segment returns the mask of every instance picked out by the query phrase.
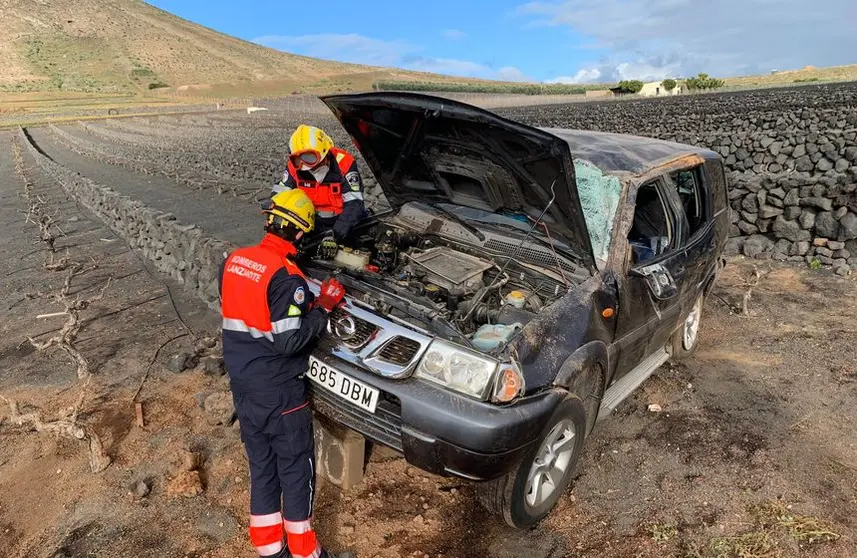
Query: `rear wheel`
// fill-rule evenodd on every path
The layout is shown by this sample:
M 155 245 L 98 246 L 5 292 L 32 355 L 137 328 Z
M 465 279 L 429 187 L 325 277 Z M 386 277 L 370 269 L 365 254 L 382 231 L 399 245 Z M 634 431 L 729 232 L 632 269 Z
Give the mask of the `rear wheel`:
M 539 441 L 523 460 L 516 469 L 501 478 L 481 484 L 478 491 L 480 502 L 493 513 L 503 516 L 510 526 L 521 529 L 527 528 L 537 523 L 549 514 L 572 480 L 582 449 L 587 429 L 587 421 L 583 403 L 577 395 L 569 394 L 558 406 Z
M 674 332 L 671 340 L 672 348 L 672 359 L 679 360 L 689 357 L 697 348 L 699 339 L 699 331 L 701 323 L 702 313 L 704 302 L 704 295 L 700 294 L 682 325 Z

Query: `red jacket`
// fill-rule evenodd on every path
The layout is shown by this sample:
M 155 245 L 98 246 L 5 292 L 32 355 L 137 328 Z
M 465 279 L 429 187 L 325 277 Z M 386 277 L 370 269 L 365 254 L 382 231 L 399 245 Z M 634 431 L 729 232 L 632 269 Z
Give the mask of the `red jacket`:
M 309 353 L 313 343 L 325 329 L 327 322 L 327 312 L 319 307 L 311 307 L 314 298 L 300 269 L 290 260 L 297 252 L 291 243 L 272 234 L 266 234 L 259 245 L 237 249 L 228 256 L 221 269 L 220 280 L 224 359 L 234 393 L 264 391 L 289 383 L 300 384 L 289 397 L 294 397 L 296 405 L 305 401 L 305 386 L 296 378 L 307 370 Z
M 331 227 L 340 239 L 346 237 L 353 227 L 365 214 L 363 183 L 354 157 L 344 150 L 334 147 L 330 151 L 325 159 L 329 169 L 325 177 L 319 182 L 309 171 L 300 171 L 295 168 L 290 160 L 280 182 L 273 187 L 272 196 L 277 193 L 297 187 L 304 191 L 313 203 L 317 213 L 317 228 L 323 230 Z

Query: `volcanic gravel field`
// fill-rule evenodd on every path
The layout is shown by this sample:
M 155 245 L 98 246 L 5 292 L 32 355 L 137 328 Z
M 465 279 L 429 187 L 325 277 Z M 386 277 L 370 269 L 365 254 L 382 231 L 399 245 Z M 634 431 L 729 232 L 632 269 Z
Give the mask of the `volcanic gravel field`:
M 248 476 L 243 447 L 228 414 L 228 384 L 219 363 L 218 315 L 80 204 L 37 159 L 45 156 L 60 166 L 231 244 L 253 243 L 261 234 L 258 203 L 280 177 L 289 134 L 301 121 L 319 125 L 353 153 L 351 142 L 332 117 L 294 113 L 285 106 L 254 114 L 235 111 L 113 119 L 0 133 L 0 216 L 2 220 L 0 378 L 0 547 L 9 558 L 254 557 L 248 538 Z M 478 505 L 472 484 L 422 473 L 393 453 L 373 449 L 362 484 L 346 492 L 320 480 L 315 523 L 324 544 L 334 550 L 353 550 L 361 557 L 663 557 L 700 558 L 857 557 L 857 434 L 853 425 L 857 395 L 857 297 L 854 278 L 800 265 L 733 257 L 704 309 L 699 351 L 682 365 L 665 365 L 592 434 L 586 444 L 578 476 L 550 517 L 527 534 L 513 531 Z M 559 125 L 570 106 L 503 110 L 510 117 Z M 383 205 L 383 195 L 360 158 L 370 206 Z M 138 426 L 135 402 L 142 403 L 144 426 Z

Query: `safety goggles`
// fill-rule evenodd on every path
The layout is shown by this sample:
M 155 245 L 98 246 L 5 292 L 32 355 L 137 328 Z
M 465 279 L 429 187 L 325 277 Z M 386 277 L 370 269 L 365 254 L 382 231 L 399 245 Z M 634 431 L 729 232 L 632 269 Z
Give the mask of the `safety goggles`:
M 294 165 L 300 167 L 304 166 L 311 167 L 317 165 L 321 160 L 320 153 L 314 150 L 305 150 L 300 152 L 292 153 L 289 157 Z

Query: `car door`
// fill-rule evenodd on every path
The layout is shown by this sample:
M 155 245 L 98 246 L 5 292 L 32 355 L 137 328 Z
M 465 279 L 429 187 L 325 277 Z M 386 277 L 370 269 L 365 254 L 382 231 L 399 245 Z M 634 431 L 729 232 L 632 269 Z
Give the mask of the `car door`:
M 619 378 L 637 366 L 645 357 L 666 344 L 671 333 L 678 324 L 681 312 L 679 289 L 687 270 L 687 259 L 684 247 L 686 240 L 686 221 L 681 213 L 674 187 L 667 177 L 661 176 L 640 186 L 636 198 L 633 224 L 630 231 L 626 272 L 620 279 L 620 303 L 615 345 L 616 361 L 615 378 Z M 657 238 L 666 239 L 650 250 L 646 249 L 646 239 Z
M 680 249 L 682 265 L 674 267 L 673 276 L 680 300 L 682 318 L 688 313 L 701 293 L 705 283 L 715 270 L 717 263 L 715 252 L 717 241 L 717 235 L 714 225 L 712 194 L 712 186 L 709 182 L 703 163 L 671 172 L 665 177 L 670 189 L 670 195 L 677 209 L 677 214 L 683 223 L 684 233 Z

